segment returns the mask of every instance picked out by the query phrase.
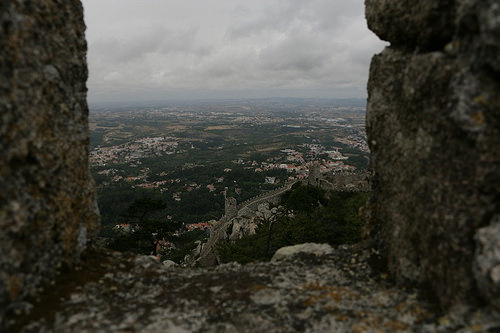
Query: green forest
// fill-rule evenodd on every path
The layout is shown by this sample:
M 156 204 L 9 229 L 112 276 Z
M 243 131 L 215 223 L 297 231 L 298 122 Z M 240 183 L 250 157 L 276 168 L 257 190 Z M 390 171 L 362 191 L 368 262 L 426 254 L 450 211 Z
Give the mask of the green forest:
M 338 192 L 326 192 L 319 187 L 297 183 L 288 191 L 283 194 L 280 203 L 284 208 L 273 222 L 266 222 L 259 226 L 255 234 L 232 242 L 228 241 L 218 245 L 217 251 L 223 263 L 234 261 L 242 263 L 270 260 L 275 251 L 284 246 L 308 242 L 325 243 L 336 245 L 357 243 L 361 238 L 361 233 L 363 225 L 358 213 L 360 208 L 369 197 L 370 193 Z M 165 212 L 168 207 L 168 203 L 162 199 L 142 198 L 134 201 L 124 209 L 123 217 L 130 221 L 131 230 L 124 232 L 109 229 L 111 234 L 109 247 L 115 250 L 140 254 L 160 256 L 163 261 L 167 259 L 180 263 L 196 246 L 196 241 L 205 241 L 208 233 L 200 229 L 184 232 L 182 223 L 166 219 Z M 158 251 L 156 244 L 160 240 L 169 242 L 175 245 L 167 251 Z M 191 201 L 194 205 L 197 201 Z

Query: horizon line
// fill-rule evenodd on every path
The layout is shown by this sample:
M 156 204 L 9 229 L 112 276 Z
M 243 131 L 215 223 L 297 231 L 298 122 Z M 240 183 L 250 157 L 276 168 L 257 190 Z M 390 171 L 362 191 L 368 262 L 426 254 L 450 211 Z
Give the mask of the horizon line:
M 197 104 L 202 103 L 225 102 L 263 101 L 278 100 L 315 101 L 347 102 L 356 102 L 366 104 L 367 97 L 344 97 L 340 98 L 332 97 L 285 97 L 276 96 L 272 97 L 254 97 L 232 98 L 222 98 L 218 97 L 208 98 L 191 98 L 193 99 L 184 98 L 148 99 L 126 100 L 102 100 L 98 101 L 88 100 L 87 102 L 89 106 L 104 106 L 108 105 L 113 106 L 119 105 L 124 106 L 128 105 L 133 106 L 137 106 L 141 104 L 160 104 L 173 104 L 177 103 L 185 105 L 190 103 Z

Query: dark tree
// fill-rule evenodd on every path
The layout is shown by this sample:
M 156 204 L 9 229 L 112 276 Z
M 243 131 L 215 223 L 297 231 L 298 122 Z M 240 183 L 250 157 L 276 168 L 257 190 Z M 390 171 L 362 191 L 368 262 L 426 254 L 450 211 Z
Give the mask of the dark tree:
M 136 199 L 128 208 L 127 211 L 127 217 L 137 218 L 139 220 L 139 224 L 143 222 L 147 215 L 153 212 L 165 209 L 167 205 L 161 200 L 156 200 L 148 198 Z

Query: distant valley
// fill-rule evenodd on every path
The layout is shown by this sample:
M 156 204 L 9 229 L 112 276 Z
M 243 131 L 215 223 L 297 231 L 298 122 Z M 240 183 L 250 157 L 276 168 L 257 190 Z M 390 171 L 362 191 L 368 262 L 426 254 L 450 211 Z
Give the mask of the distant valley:
M 159 209 L 148 212 L 150 218 L 169 221 L 187 231 L 202 231 L 224 214 L 224 195 L 236 198 L 238 203 L 270 190 L 280 187 L 286 182 L 307 178 L 311 161 L 319 161 L 322 173 L 331 174 L 346 172 L 357 172 L 367 168 L 369 154 L 365 134 L 365 107 L 353 105 L 337 105 L 327 101 L 292 99 L 274 99 L 270 100 L 226 101 L 219 103 L 121 108 L 97 108 L 91 110 L 89 124 L 91 133 L 90 152 L 91 170 L 98 187 L 98 199 L 103 225 L 102 236 L 114 238 L 117 232 L 131 229 L 138 219 L 129 211 L 134 202 L 145 198 L 161 201 L 164 205 Z

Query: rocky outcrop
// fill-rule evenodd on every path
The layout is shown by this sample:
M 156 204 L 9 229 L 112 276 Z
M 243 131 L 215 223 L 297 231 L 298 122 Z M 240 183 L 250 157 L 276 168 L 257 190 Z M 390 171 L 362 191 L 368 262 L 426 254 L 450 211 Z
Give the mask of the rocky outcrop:
M 186 258 L 186 262 L 191 265 L 196 264 L 206 267 L 215 265 L 219 262 L 217 252 L 217 245 L 226 241 L 234 241 L 248 235 L 254 235 L 259 225 L 266 221 L 274 222 L 279 215 L 285 215 L 284 208 L 280 206 L 271 208 L 268 202 L 256 203 L 251 202 L 249 205 L 244 206 L 239 210 L 235 216 L 231 218 L 227 218 L 227 213 L 215 226 L 210 229 L 210 236 L 206 243 L 201 245 L 201 248 L 196 248 L 191 256 Z M 279 196 L 273 196 L 272 198 L 279 198 Z M 258 202 L 262 199 L 259 197 Z M 251 209 L 255 207 L 255 210 Z
M 370 222 L 374 233 L 380 236 L 382 248 L 387 255 L 389 271 L 398 282 L 417 282 L 430 287 L 444 308 L 469 302 L 477 302 L 479 294 L 497 305 L 499 285 L 498 255 L 493 250 L 500 242 L 500 234 L 494 224 L 500 212 L 500 56 L 500 6 L 497 0 L 396 1 L 382 0 L 366 0 L 366 15 L 370 29 L 392 44 L 372 60 L 368 87 L 367 132 L 372 155 L 371 166 L 374 172 L 373 186 L 374 194 L 369 206 Z
M 296 256 L 300 254 L 306 254 L 316 256 L 321 256 L 331 254 L 333 251 L 332 247 L 328 244 L 305 243 L 296 245 L 283 247 L 277 250 L 273 256 L 271 260 L 273 262 L 282 260 Z
M 15 309 L 23 298 L 32 293 L 42 281 L 52 278 L 56 269 L 62 265 L 74 263 L 85 248 L 89 237 L 95 234 L 98 227 L 98 214 L 94 192 L 94 186 L 88 171 L 88 147 L 89 137 L 87 121 L 86 82 L 87 78 L 85 30 L 82 7 L 79 1 L 2 0 L 0 6 L 0 229 L 0 311 Z
M 231 234 L 229 235 L 228 240 L 232 241 L 243 238 L 242 237 L 255 234 L 258 227 L 266 221 L 274 222 L 278 216 L 284 214 L 284 208 L 281 206 L 270 208 L 269 203 L 265 202 L 258 205 L 255 211 L 250 210 L 249 207 L 245 207 L 238 212 L 238 216 L 234 218 L 230 221 Z

